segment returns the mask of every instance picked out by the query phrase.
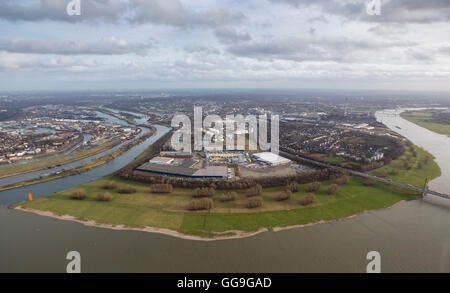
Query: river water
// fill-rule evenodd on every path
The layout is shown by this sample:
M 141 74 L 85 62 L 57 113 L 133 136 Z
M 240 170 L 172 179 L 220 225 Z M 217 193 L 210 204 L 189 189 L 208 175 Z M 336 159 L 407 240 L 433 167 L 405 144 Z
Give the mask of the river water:
M 75 250 L 80 252 L 82 272 L 364 272 L 367 264 L 366 256 L 369 251 L 375 250 L 381 253 L 381 271 L 386 272 L 450 272 L 450 209 L 417 200 L 400 203 L 390 209 L 368 212 L 349 219 L 303 228 L 263 233 L 247 238 L 207 242 L 181 239 L 165 235 L 134 231 L 120 231 L 83 226 L 77 223 L 63 221 L 14 210 L 7 209 L 6 205 L 24 200 L 29 192 L 42 196 L 102 177 L 127 163 L 149 144 L 146 140 L 145 145 L 140 145 L 109 163 L 86 173 L 49 182 L 8 191 L 0 193 L 0 247 L 0 272 L 64 272 L 67 264 L 65 257 L 68 251 Z M 389 127 L 394 127 L 403 120 L 398 116 L 394 116 L 395 120 L 390 120 Z M 149 140 L 153 140 L 166 132 L 166 128 L 158 127 L 158 133 Z M 442 166 L 443 176 L 448 176 L 447 169 Z M 413 124 L 405 127 L 419 128 Z

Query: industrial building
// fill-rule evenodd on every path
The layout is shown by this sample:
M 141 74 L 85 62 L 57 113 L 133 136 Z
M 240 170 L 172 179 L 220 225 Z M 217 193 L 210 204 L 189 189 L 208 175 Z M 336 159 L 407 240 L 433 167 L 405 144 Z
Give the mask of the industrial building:
M 228 168 L 224 166 L 208 166 L 204 168 L 191 168 L 180 165 L 163 164 L 155 163 L 148 162 L 136 168 L 136 171 L 146 172 L 153 173 L 165 176 L 184 177 L 202 179 L 212 178 L 219 179 L 226 179 L 228 175 Z
M 169 151 L 163 151 L 159 153 L 161 157 L 180 158 L 192 158 L 192 153 L 188 152 Z
M 276 166 L 289 164 L 292 161 L 288 159 L 271 152 L 262 152 L 260 153 L 256 153 L 252 155 L 253 159 L 261 163 L 271 166 Z

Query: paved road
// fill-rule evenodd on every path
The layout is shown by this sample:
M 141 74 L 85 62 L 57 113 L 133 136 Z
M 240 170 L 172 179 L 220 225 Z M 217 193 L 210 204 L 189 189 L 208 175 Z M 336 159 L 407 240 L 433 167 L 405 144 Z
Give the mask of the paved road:
M 450 196 L 448 195 L 427 189 L 427 190 L 412 185 L 394 181 L 390 179 L 387 179 L 375 176 L 365 173 L 345 168 L 332 163 L 330 163 L 305 157 L 280 150 L 280 155 L 284 155 L 293 156 L 298 159 L 309 163 L 324 167 L 333 168 L 357 176 L 371 179 L 386 183 L 392 185 L 394 185 L 405 188 L 422 193 L 427 192 L 425 193 L 438 196 L 443 198 L 450 199 Z

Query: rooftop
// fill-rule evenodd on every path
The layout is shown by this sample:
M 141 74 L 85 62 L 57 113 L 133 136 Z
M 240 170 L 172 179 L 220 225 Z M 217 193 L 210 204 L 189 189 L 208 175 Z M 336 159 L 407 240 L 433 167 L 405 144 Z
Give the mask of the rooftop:
M 270 152 L 263 152 L 259 153 L 253 154 L 253 156 L 262 161 L 264 161 L 273 164 L 281 164 L 290 162 L 290 160 L 286 158 L 280 156 L 274 153 Z

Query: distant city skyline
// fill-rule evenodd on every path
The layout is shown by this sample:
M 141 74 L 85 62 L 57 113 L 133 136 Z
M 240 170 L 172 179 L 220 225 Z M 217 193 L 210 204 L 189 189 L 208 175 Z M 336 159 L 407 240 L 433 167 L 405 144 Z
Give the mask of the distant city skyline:
M 383 0 L 381 15 L 369 15 L 366 11 L 366 0 L 267 0 L 229 1 L 207 0 L 197 1 L 175 0 L 82 0 L 82 16 L 68 16 L 65 10 L 69 0 L 2 0 L 0 4 L 0 91 L 35 90 L 102 90 L 228 88 L 346 89 L 367 90 L 450 91 L 450 0 Z

